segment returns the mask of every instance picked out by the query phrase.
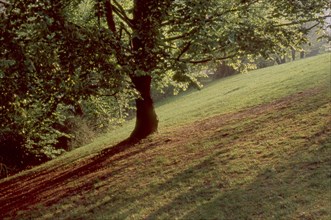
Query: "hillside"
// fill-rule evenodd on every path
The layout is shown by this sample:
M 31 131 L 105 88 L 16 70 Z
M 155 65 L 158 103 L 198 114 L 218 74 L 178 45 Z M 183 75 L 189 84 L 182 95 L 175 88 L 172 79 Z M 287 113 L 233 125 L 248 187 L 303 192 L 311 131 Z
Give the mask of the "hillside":
M 101 138 L 92 144 L 75 150 L 43 165 L 0 181 L 0 219 L 174 219 L 331 219 L 331 149 L 330 100 L 331 96 L 330 79 L 330 54 L 323 55 L 227 78 L 216 82 L 199 91 L 191 92 L 167 100 L 158 104 L 157 111 L 161 125 L 159 133 L 133 146 L 120 147 L 114 144 L 127 137 L 132 126 L 130 122 L 115 132 Z

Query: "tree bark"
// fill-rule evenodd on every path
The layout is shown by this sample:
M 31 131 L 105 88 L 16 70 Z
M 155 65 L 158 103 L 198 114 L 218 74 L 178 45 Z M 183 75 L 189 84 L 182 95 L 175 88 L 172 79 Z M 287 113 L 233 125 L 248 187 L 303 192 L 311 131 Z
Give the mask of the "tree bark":
M 157 131 L 158 125 L 158 119 L 154 108 L 153 101 L 151 97 L 151 76 L 146 75 L 144 76 L 135 76 L 131 77 L 133 83 L 135 87 L 140 94 L 140 98 L 136 99 L 136 122 L 135 127 L 130 137 L 131 140 L 140 140 Z

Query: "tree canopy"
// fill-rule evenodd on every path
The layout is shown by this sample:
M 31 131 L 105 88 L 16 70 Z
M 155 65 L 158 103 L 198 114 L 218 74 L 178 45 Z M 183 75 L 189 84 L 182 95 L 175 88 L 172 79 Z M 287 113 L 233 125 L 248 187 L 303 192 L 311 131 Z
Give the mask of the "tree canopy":
M 305 34 L 309 28 L 301 25 L 313 21 L 314 26 L 323 24 L 325 16 L 323 12 L 329 5 L 328 0 L 211 0 L 207 1 L 201 0 L 63 0 L 57 1 L 45 0 L 0 0 L 0 91 L 1 95 L 0 106 L 0 146 L 18 146 L 26 151 L 35 151 L 43 154 L 57 151 L 53 147 L 60 136 L 67 135 L 59 131 L 55 125 L 65 120 L 59 109 L 68 106 L 75 109 L 79 101 L 92 96 L 120 97 L 127 102 L 134 99 L 136 107 L 136 126 L 130 137 L 136 140 L 142 139 L 157 130 L 158 122 L 150 92 L 151 84 L 160 89 L 168 85 L 175 85 L 179 88 L 186 88 L 190 82 L 198 86 L 199 69 L 205 65 L 218 64 L 225 59 L 234 66 L 244 65 L 243 59 L 249 59 L 259 56 L 267 57 L 286 52 L 288 48 L 297 47 L 306 41 Z

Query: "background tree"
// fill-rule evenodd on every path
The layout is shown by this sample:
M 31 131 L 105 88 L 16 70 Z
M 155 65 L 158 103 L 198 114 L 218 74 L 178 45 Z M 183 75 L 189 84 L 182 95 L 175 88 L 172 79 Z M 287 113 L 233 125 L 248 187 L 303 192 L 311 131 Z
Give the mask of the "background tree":
M 72 1 L 66 0 L 53 1 L 49 0 L 17 0 L 0 3 L 5 10 L 1 11 L 0 41 L 1 57 L 0 86 L 1 98 L 0 109 L 1 113 L 0 142 L 9 142 L 17 139 L 15 146 L 24 146 L 23 149 L 39 149 L 45 153 L 45 148 L 53 147 L 57 138 L 64 135 L 53 125 L 64 120 L 63 114 L 59 114 L 59 106 L 73 106 L 78 110 L 78 102 L 92 96 L 116 96 L 128 102 L 134 96 L 136 109 L 136 125 L 129 140 L 139 140 L 157 131 L 158 121 L 151 96 L 151 85 L 161 88 L 168 84 L 176 85 L 183 88 L 187 87 L 190 82 L 198 86 L 199 66 L 218 64 L 225 61 L 235 67 L 241 65 L 243 57 L 248 60 L 258 56 L 266 57 L 284 52 L 293 45 L 300 45 L 305 39 L 300 25 L 311 20 L 322 24 L 326 16 L 321 13 L 330 3 L 326 0 L 267 0 L 161 0 L 76 0 Z

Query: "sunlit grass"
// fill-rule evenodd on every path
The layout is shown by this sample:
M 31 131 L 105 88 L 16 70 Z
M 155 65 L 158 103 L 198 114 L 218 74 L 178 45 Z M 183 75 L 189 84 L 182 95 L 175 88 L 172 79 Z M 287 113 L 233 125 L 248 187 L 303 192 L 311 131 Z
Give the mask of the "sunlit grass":
M 330 86 L 330 53 L 324 55 L 310 58 L 297 61 L 292 63 L 270 67 L 265 69 L 261 69 L 243 74 L 233 76 L 217 81 L 200 91 L 191 92 L 179 98 L 176 97 L 168 99 L 158 105 L 157 112 L 159 116 L 161 124 L 161 128 L 186 123 L 213 115 L 236 111 L 243 108 L 256 105 L 276 99 L 280 97 L 292 94 L 301 90 L 323 84 Z

